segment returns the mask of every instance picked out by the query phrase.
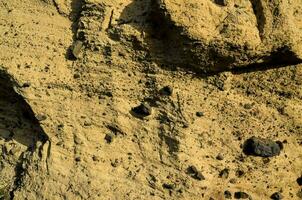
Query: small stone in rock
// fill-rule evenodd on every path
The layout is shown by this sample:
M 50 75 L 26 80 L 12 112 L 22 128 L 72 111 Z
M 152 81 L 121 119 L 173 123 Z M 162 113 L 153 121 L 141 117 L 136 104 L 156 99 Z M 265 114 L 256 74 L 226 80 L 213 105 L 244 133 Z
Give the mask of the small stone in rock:
M 223 155 L 219 153 L 216 157 L 217 160 L 223 160 L 224 159 Z
M 43 121 L 47 119 L 46 115 L 40 114 L 39 113 L 36 117 L 37 120 L 39 121 Z
M 247 193 L 239 191 L 240 192 L 235 192 L 234 195 L 235 199 L 248 199 L 249 197 L 249 195 Z
M 244 175 L 244 171 L 242 170 L 237 170 L 236 173 L 237 178 L 238 177 L 242 177 Z
M 140 104 L 139 106 L 132 108 L 132 112 L 136 115 L 141 117 L 145 117 L 151 115 L 152 113 L 152 108 L 148 105 L 144 103 Z
M 73 77 L 75 78 L 73 79 L 77 79 L 80 78 L 80 74 L 76 73 L 76 75 L 75 73 Z
M 229 169 L 227 168 L 223 169 L 219 174 L 219 178 L 223 178 L 227 179 L 229 175 Z
M 108 133 L 106 134 L 104 139 L 105 139 L 107 143 L 111 143 L 113 140 L 113 134 Z
M 166 189 L 173 190 L 175 188 L 174 184 L 165 183 L 161 186 Z
M 167 96 L 171 96 L 173 92 L 173 88 L 170 86 L 166 86 L 161 89 L 159 90 L 161 91 L 159 91 L 161 95 Z
M 72 47 L 72 55 L 75 57 L 73 58 L 78 58 L 81 52 L 83 46 L 83 42 L 79 40 L 75 41 L 75 42 Z
M 230 191 L 226 190 L 224 193 L 225 198 L 228 199 L 232 199 L 232 195 Z
M 215 3 L 221 6 L 227 6 L 228 3 L 227 0 L 215 0 Z
M 191 176 L 193 178 L 197 180 L 205 180 L 205 178 L 202 173 L 198 170 L 197 169 L 195 166 L 189 166 L 187 170 L 187 174 Z
M 199 111 L 200 112 L 196 112 L 196 116 L 199 117 L 205 116 L 204 115 L 204 113 Z
M 25 83 L 21 86 L 25 88 L 27 87 L 30 87 L 31 85 L 31 83 L 27 82 L 28 83 Z
M 96 162 L 100 160 L 98 156 L 94 155 L 92 156 L 92 160 Z
M 80 162 L 81 160 L 81 158 L 80 157 L 76 157 L 75 160 L 76 162 Z
M 274 200 L 282 200 L 283 198 L 282 194 L 280 192 L 276 192 L 272 194 L 270 198 Z

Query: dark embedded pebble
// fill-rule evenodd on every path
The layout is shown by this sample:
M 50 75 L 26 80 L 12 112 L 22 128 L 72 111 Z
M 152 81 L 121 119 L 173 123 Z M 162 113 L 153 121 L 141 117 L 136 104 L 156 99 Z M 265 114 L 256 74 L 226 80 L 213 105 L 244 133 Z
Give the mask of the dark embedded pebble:
M 187 174 L 191 176 L 193 178 L 197 180 L 205 180 L 205 178 L 199 170 L 196 170 L 198 169 L 194 166 L 189 166 L 187 169 Z
M 227 179 L 229 175 L 229 169 L 227 168 L 223 169 L 219 174 L 219 178 L 223 178 Z
M 138 116 L 144 117 L 148 116 L 152 114 L 152 108 L 148 105 L 144 103 L 140 104 L 139 106 L 132 108 L 132 112 Z
M 250 196 L 246 193 L 241 191 L 237 192 L 234 193 L 234 198 L 237 199 L 248 199 L 249 197 Z
M 113 136 L 114 138 L 113 134 L 107 133 L 109 134 L 106 134 L 104 139 L 105 139 L 107 143 L 111 143 L 113 140 Z
M 224 197 L 227 199 L 232 199 L 232 195 L 230 191 L 226 190 L 224 193 Z
M 171 184 L 165 183 L 161 186 L 166 189 L 173 190 L 175 188 L 174 184 Z
M 219 154 L 216 156 L 217 161 L 218 160 L 223 160 L 224 159 L 223 155 Z
M 199 117 L 205 116 L 204 115 L 204 113 L 199 111 L 200 112 L 196 112 L 196 116 Z
M 76 75 L 75 73 L 73 77 L 75 78 L 73 79 L 77 79 L 80 78 L 80 74 L 76 73 Z
M 263 157 L 270 157 L 274 156 L 279 155 L 282 148 L 278 143 L 271 140 L 267 139 L 258 138 L 253 136 L 244 142 L 243 148 L 243 152 L 247 155 L 251 155 Z
M 81 160 L 81 158 L 80 157 L 76 157 L 75 160 L 76 162 L 80 162 Z
M 25 88 L 27 87 L 30 87 L 31 85 L 31 83 L 27 82 L 28 83 L 25 83 L 21 86 Z
M 215 3 L 221 6 L 227 6 L 228 3 L 227 0 L 215 0 Z
M 302 186 L 302 177 L 301 175 L 298 179 L 297 177 L 297 182 L 299 186 Z
M 236 173 L 237 178 L 238 177 L 242 177 L 244 175 L 244 171 L 242 170 L 237 170 Z
M 161 89 L 159 90 L 161 91 L 159 91 L 161 95 L 170 96 L 171 96 L 173 92 L 173 88 L 170 86 L 166 86 Z
M 283 197 L 281 193 L 280 192 L 276 192 L 272 194 L 270 198 L 274 200 L 279 200 L 283 199 Z

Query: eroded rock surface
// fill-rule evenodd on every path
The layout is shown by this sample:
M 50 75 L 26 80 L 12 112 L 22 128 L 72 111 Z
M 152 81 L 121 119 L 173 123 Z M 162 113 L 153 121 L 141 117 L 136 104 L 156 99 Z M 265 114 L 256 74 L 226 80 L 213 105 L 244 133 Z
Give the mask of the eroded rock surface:
M 302 50 L 299 44 L 302 42 L 302 24 L 301 19 L 302 15 L 300 11 L 302 4 L 302 0 L 289 1 L 275 0 L 271 1 L 265 0 L 251 0 L 247 1 L 235 0 L 231 0 L 225 5 L 209 0 L 205 1 L 193 0 L 157 0 L 156 3 L 159 14 L 162 15 L 162 19 L 168 33 L 176 38 L 173 42 L 178 43 L 186 57 L 188 64 L 198 69 L 209 71 L 219 71 L 232 68 L 263 64 L 292 64 L 301 62 L 302 56 Z

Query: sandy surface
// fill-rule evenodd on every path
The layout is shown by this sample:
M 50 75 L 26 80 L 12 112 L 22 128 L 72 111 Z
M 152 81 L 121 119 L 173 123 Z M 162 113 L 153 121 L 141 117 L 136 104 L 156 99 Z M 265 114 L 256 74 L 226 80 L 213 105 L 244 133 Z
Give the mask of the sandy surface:
M 285 199 L 302 199 L 302 189 L 296 181 L 302 174 L 302 65 L 282 64 L 282 66 L 265 64 L 209 74 L 202 73 L 191 68 L 182 50 L 176 45 L 165 43 L 170 39 L 164 37 L 163 29 L 158 25 L 152 1 L 110 0 L 10 0 L 0 2 L 0 153 L 0 199 L 71 199 L 210 199 L 219 200 L 226 199 L 225 191 L 229 191 L 233 199 L 236 192 L 242 191 L 248 194 L 250 199 L 259 200 L 269 199 L 273 193 L 280 192 Z M 253 136 L 280 141 L 283 147 L 279 155 L 267 158 L 243 154 L 243 142 Z M 151 114 L 143 118 L 138 117 L 130 111 L 143 102 L 151 107 Z M 79 40 L 84 42 L 76 58 L 72 54 L 73 45 Z M 171 95 L 163 94 L 162 89 L 167 85 L 173 90 Z M 192 166 L 199 172 L 188 173 Z

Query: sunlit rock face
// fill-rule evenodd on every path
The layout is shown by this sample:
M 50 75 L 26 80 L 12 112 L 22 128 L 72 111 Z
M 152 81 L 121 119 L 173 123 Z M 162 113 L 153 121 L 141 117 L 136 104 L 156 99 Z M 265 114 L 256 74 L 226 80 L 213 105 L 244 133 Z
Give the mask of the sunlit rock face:
M 219 71 L 243 66 L 269 64 L 283 64 L 300 63 L 302 56 L 302 51 L 299 45 L 302 40 L 302 13 L 300 12 L 302 5 L 302 0 L 287 1 L 273 0 L 274 1 L 262 0 L 251 0 L 247 1 L 239 0 L 218 0 L 214 1 L 208 0 L 204 1 L 194 0 L 157 0 L 155 7 L 162 17 L 160 22 L 166 26 L 167 34 L 180 39 L 173 41 L 178 43 L 184 54 L 187 59 L 187 63 L 199 69 L 207 71 Z

